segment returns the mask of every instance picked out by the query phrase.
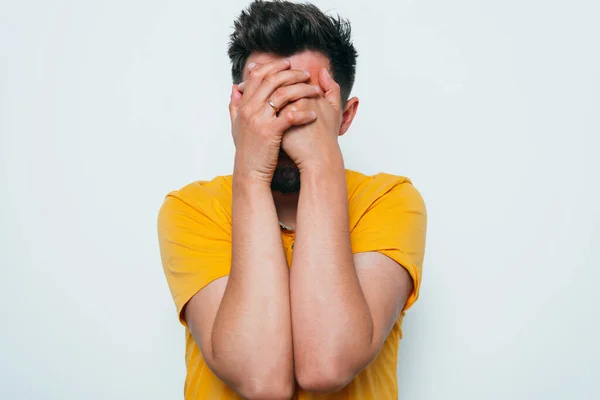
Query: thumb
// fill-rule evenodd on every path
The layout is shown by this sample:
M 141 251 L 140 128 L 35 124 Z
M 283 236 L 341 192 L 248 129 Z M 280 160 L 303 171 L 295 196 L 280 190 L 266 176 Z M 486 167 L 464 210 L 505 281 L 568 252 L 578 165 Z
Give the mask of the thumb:
M 237 117 L 238 104 L 242 96 L 242 93 L 240 92 L 237 84 L 232 85 L 232 91 L 230 97 L 230 101 L 229 108 L 231 120 L 233 122 Z
M 324 92 L 324 96 L 335 109 L 340 110 L 340 87 L 331 76 L 329 72 L 325 67 L 320 71 L 319 78 L 319 83 Z

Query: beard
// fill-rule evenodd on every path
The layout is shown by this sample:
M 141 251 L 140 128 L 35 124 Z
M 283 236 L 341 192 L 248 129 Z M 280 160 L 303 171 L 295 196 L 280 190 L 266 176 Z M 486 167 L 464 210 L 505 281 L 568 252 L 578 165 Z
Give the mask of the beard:
M 288 193 L 297 193 L 300 189 L 300 173 L 298 167 L 292 162 L 286 162 L 278 164 L 275 169 L 271 184 L 271 190 L 285 194 Z

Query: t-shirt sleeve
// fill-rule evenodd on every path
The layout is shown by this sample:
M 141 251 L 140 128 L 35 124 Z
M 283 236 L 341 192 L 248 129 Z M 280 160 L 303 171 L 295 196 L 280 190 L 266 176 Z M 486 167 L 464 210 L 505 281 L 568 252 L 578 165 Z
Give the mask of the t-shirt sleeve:
M 408 271 L 413 281 L 413 290 L 406 302 L 403 311 L 405 311 L 413 305 L 418 298 L 420 286 L 426 239 L 427 214 L 424 202 L 419 192 L 411 183 L 406 182 L 396 186 L 374 201 L 367 209 L 351 232 L 352 249 L 353 253 L 376 251 L 394 260 Z
M 163 269 L 176 307 L 180 322 L 185 326 L 185 321 L 182 314 L 185 305 L 198 291 L 213 281 L 229 274 L 231 261 L 231 235 L 216 221 L 217 217 L 210 212 L 172 195 L 168 195 L 160 209 L 158 216 L 158 238 Z

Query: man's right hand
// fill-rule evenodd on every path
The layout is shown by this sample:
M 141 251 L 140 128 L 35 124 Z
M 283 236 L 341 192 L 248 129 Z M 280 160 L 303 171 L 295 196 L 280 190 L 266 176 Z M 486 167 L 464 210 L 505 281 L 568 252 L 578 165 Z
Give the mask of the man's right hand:
M 286 59 L 279 59 L 263 65 L 249 66 L 245 81 L 238 85 L 233 85 L 229 108 L 232 126 L 232 134 L 236 148 L 236 171 L 252 178 L 262 180 L 270 184 L 278 159 L 283 133 L 292 126 L 308 124 L 316 119 L 316 114 L 311 111 L 297 111 L 287 110 L 277 113 L 275 108 L 269 104 L 269 100 L 281 111 L 288 103 L 303 98 L 317 96 L 320 92 L 320 88 L 305 83 L 310 77 L 309 73 L 302 70 L 291 69 L 290 61 Z

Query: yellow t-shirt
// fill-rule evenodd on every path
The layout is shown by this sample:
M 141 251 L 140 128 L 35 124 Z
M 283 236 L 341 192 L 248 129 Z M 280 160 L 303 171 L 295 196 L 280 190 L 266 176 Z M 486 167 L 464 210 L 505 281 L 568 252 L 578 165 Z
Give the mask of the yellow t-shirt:
M 182 309 L 194 294 L 211 282 L 230 273 L 231 257 L 231 226 L 232 176 L 219 176 L 211 181 L 197 181 L 167 195 L 158 215 L 158 233 L 163 267 L 181 322 L 185 326 L 186 348 L 185 357 L 187 372 L 184 388 L 185 400 L 207 399 L 212 400 L 239 399 L 238 395 L 217 377 L 207 366 L 182 316 Z M 346 169 L 348 196 L 350 234 L 353 253 L 377 251 L 395 260 L 408 271 L 414 282 L 414 288 L 401 314 L 375 360 L 356 376 L 351 383 L 339 392 L 331 394 L 316 394 L 297 389 L 293 399 L 306 400 L 339 399 L 366 400 L 373 399 L 384 400 L 397 398 L 397 388 L 396 367 L 402 320 L 406 310 L 416 301 L 419 291 L 426 236 L 426 210 L 422 197 L 408 178 L 381 173 L 370 176 Z M 291 264 L 294 232 L 282 229 L 282 238 L 289 266 Z

